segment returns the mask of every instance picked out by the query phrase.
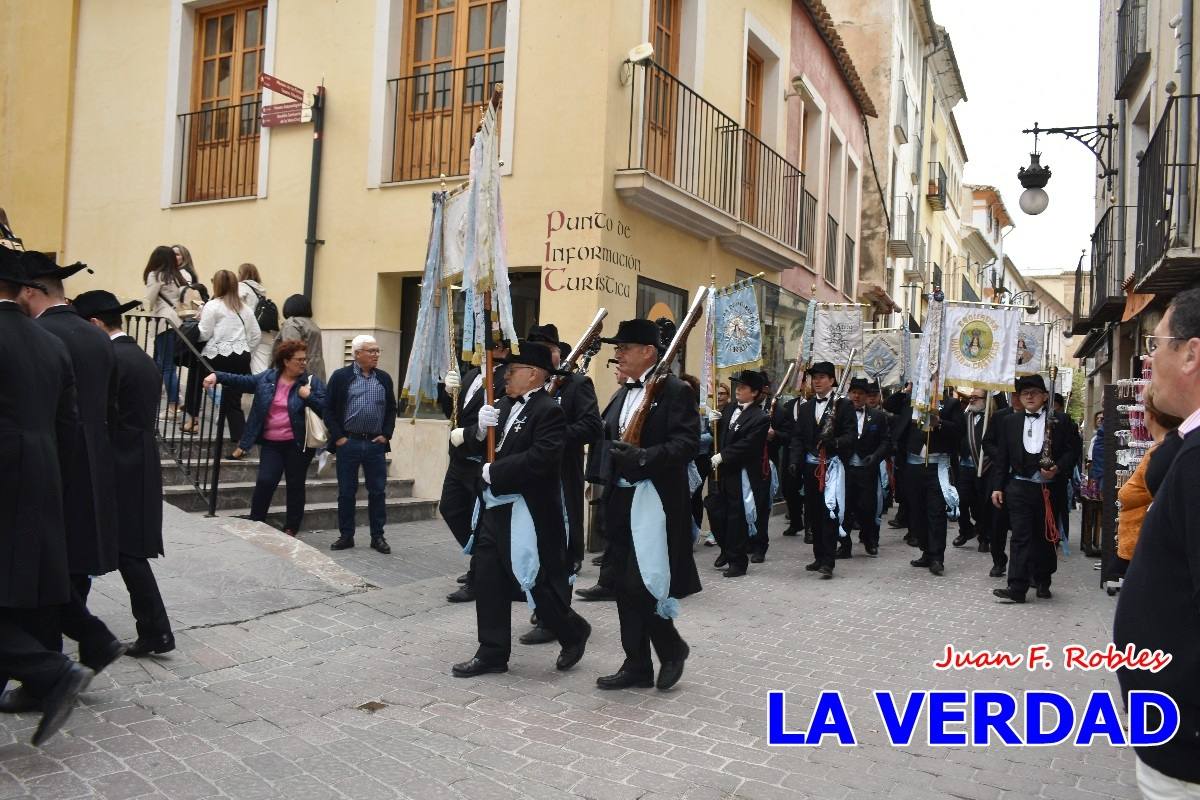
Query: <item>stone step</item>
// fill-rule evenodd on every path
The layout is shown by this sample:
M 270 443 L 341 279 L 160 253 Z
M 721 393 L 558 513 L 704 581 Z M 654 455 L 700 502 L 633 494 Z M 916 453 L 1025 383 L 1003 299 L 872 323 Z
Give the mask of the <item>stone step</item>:
M 251 455 L 239 460 L 224 459 L 221 463 L 220 479 L 222 483 L 233 482 L 256 481 L 260 460 L 252 455 L 257 451 L 251 451 Z M 169 456 L 163 456 L 162 461 L 162 472 L 164 485 L 185 484 L 190 483 L 179 463 Z M 336 458 L 327 465 L 321 476 L 332 479 L 336 477 Z M 314 457 L 307 472 L 310 480 L 316 479 L 318 459 Z
M 406 497 L 389 497 L 386 502 L 388 524 L 436 519 L 438 501 Z M 302 527 L 306 531 L 328 530 L 338 531 L 337 512 L 337 502 L 307 503 Z M 271 506 L 268 512 L 266 523 L 281 529 L 285 521 L 285 506 Z M 369 524 L 367 503 L 365 499 L 360 498 L 357 504 L 355 526 L 359 529 L 366 529 Z M 249 517 L 249 508 L 221 511 L 219 516 Z
M 249 508 L 255 484 L 254 480 L 242 481 L 226 481 L 225 465 L 223 463 L 217 502 L 217 510 Z M 162 487 L 165 501 L 185 511 L 204 512 L 208 507 L 207 499 L 201 496 L 191 484 L 175 484 Z M 336 477 L 315 478 L 311 477 L 307 480 L 306 502 L 309 507 L 322 503 L 336 503 L 338 487 Z M 412 498 L 413 481 L 408 479 L 388 478 L 386 492 L 389 498 Z M 285 496 L 285 485 L 282 479 L 272 499 L 282 502 Z M 358 502 L 366 504 L 366 492 L 360 481 Z

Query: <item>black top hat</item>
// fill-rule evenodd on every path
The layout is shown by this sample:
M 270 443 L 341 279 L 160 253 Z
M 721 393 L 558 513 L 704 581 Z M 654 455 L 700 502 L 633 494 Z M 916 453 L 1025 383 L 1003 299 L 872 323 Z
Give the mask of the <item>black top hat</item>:
M 31 279 L 48 278 L 60 280 L 70 277 L 85 269 L 90 273 L 94 272 L 85 263 L 78 262 L 66 267 L 61 267 L 47 254 L 36 251 L 25 251 L 22 256 L 22 265 Z
M 44 286 L 34 280 L 28 275 L 22 252 L 12 250 L 7 247 L 0 245 L 0 280 L 24 286 L 28 286 L 44 290 Z
M 766 384 L 762 372 L 753 370 L 744 370 L 734 374 L 731 379 L 746 386 L 755 391 L 760 392 L 764 389 Z
M 114 294 L 105 290 L 92 290 L 82 293 L 73 299 L 72 304 L 78 314 L 86 319 L 104 314 L 122 314 L 142 304 L 140 300 L 134 300 L 121 304 Z
M 505 358 L 499 360 L 499 363 L 508 365 L 521 364 L 543 369 L 552 374 L 556 372 L 548 345 L 540 342 L 522 341 L 519 344 L 519 353 L 514 353 Z
M 621 320 L 615 336 L 608 338 L 601 337 L 602 342 L 608 344 L 634 344 L 660 347 L 659 327 L 652 321 L 643 319 Z
M 527 336 L 527 341 L 544 343 L 550 346 L 559 348 L 560 360 L 567 360 L 572 348 L 570 344 L 560 340 L 557 328 L 553 323 L 544 325 L 532 325 Z
M 836 384 L 836 373 L 834 365 L 830 362 L 824 361 L 812 364 L 806 371 L 808 375 L 826 375 L 834 379 Z
M 1065 398 L 1061 393 L 1055 392 L 1053 395 L 1053 401 L 1057 404 L 1061 403 L 1065 405 Z
M 855 377 L 850 382 L 849 391 L 859 390 L 869 394 L 878 393 L 878 386 L 875 382 L 863 377 Z
M 1016 391 L 1019 393 L 1028 389 L 1036 389 L 1044 392 L 1048 391 L 1046 385 L 1041 375 L 1032 375 L 1019 378 L 1016 382 Z

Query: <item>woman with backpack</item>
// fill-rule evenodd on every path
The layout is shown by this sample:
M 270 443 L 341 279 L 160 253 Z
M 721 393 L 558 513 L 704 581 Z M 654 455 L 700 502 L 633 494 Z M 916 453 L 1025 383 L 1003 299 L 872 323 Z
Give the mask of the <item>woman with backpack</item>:
M 183 303 L 184 292 L 195 280 L 194 275 L 180 264 L 180 259 L 172 247 L 158 246 L 152 252 L 143 273 L 146 292 L 144 305 L 153 314 L 167 319 L 177 327 L 183 323 L 178 310 Z M 166 416 L 173 419 L 178 415 L 179 393 L 179 373 L 176 363 L 176 334 L 169 329 L 164 329 L 155 336 L 154 358 L 161 372 L 167 400 Z
M 275 340 L 279 330 L 279 318 L 277 305 L 267 297 L 257 267 L 251 263 L 243 263 L 238 267 L 239 297 L 243 304 L 249 307 L 259 325 L 262 335 L 258 345 L 251 353 L 251 374 L 257 374 L 267 369 L 271 363 Z
M 237 278 L 230 270 L 218 270 L 213 278 L 212 299 L 204 305 L 199 321 L 200 339 L 204 344 L 201 354 L 212 366 L 215 371 L 234 374 L 251 374 L 251 355 L 261 339 L 261 331 L 252 311 L 240 298 Z M 242 391 L 230 385 L 222 390 L 221 405 L 229 425 L 230 436 L 233 441 L 241 441 L 245 426 L 245 417 L 241 405 Z M 240 446 L 234 449 L 231 458 L 240 459 L 246 453 Z

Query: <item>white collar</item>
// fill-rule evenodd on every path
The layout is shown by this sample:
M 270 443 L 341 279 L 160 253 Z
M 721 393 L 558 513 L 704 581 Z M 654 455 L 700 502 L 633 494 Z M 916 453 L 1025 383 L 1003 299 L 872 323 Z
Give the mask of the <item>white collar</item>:
M 118 329 L 117 331 L 110 333 L 110 340 L 115 340 L 115 339 L 126 335 L 126 333 L 122 330 Z

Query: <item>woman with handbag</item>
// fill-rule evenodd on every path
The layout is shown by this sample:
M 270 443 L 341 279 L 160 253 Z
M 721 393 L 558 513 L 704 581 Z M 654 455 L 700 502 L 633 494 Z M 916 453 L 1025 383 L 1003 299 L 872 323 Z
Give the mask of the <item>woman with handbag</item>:
M 213 277 L 213 297 L 204 306 L 200 314 L 199 337 L 204 344 L 201 354 L 212 366 L 214 371 L 234 374 L 251 375 L 251 354 L 261 338 L 261 332 L 252 310 L 241 301 L 238 291 L 238 280 L 230 270 L 218 270 Z M 230 385 L 222 390 L 221 405 L 228 423 L 231 440 L 241 442 L 245 427 L 245 416 L 241 406 L 242 389 Z M 245 456 L 245 448 L 237 446 L 230 457 L 236 460 Z
M 278 313 L 272 301 L 268 300 L 258 268 L 252 262 L 240 264 L 237 274 L 239 282 L 239 295 L 244 305 L 249 306 L 259 324 L 262 336 L 258 345 L 251 354 L 251 373 L 256 374 L 265 370 L 271 365 L 274 345 L 278 332 Z
M 210 389 L 220 382 L 224 392 L 252 392 L 254 396 L 252 407 L 239 443 L 239 450 L 247 450 L 257 442 L 260 446 L 260 464 L 251 504 L 250 520 L 263 521 L 281 477 L 286 480 L 286 512 L 284 532 L 293 536 L 299 531 L 305 507 L 305 485 L 308 468 L 324 435 L 320 419 L 325 409 L 326 391 L 324 382 L 307 372 L 307 352 L 303 342 L 288 340 L 280 343 L 274 354 L 273 367 L 253 376 L 219 371 L 205 378 L 204 387 Z
M 146 286 L 146 294 L 144 304 L 154 315 L 165 318 L 178 328 L 188 314 L 183 298 L 184 292 L 194 281 L 194 276 L 180 265 L 180 260 L 171 247 L 158 246 L 152 252 L 143 273 L 143 280 Z M 179 373 L 176 362 L 177 336 L 171 329 L 164 329 L 155 336 L 154 357 L 162 376 L 167 400 L 165 418 L 174 418 L 178 415 L 179 393 Z

